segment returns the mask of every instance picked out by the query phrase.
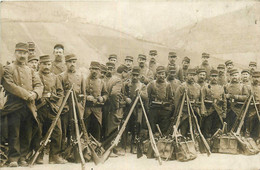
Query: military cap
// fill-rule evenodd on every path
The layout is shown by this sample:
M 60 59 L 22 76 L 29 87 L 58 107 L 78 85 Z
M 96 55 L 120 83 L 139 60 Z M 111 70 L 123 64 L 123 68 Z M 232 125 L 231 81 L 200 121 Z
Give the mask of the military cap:
M 205 72 L 206 74 L 206 70 L 204 68 L 200 68 L 198 69 L 197 70 L 197 74 L 202 73 L 200 72 Z
M 248 69 L 243 69 L 241 72 L 241 74 L 245 72 L 246 72 L 250 74 L 250 70 Z
M 90 64 L 90 69 L 100 69 L 100 63 L 96 61 L 92 61 Z
M 52 61 L 50 56 L 48 55 L 42 55 L 38 58 L 40 58 L 40 63 L 45 62 L 51 62 Z
M 164 66 L 158 66 L 156 69 L 156 73 L 165 72 L 166 70 Z
M 65 56 L 65 60 L 66 62 L 72 60 L 77 60 L 77 58 L 74 54 L 70 54 Z
M 249 67 L 250 65 L 257 66 L 257 62 L 252 61 L 249 63 Z
M 107 66 L 103 64 L 102 65 L 101 63 L 100 68 L 102 72 L 106 72 L 107 70 Z
M 252 75 L 252 77 L 260 77 L 260 71 L 254 71 Z
M 34 42 L 28 42 L 28 50 L 35 50 L 35 46 Z
M 225 65 L 224 64 L 220 64 L 216 67 L 219 69 L 225 69 Z
M 128 67 L 126 65 L 122 64 L 117 68 L 117 73 L 128 72 Z
M 117 55 L 115 54 L 110 54 L 108 58 L 109 59 L 113 58 L 117 59 Z
M 239 72 L 237 69 L 233 69 L 230 71 L 230 75 L 232 75 L 236 73 L 240 73 Z
M 15 47 L 15 51 L 28 51 L 28 45 L 29 44 L 20 42 L 18 43 L 17 43 Z
M 176 53 L 174 52 L 169 52 L 168 57 L 177 57 Z
M 192 74 L 196 75 L 196 69 L 188 69 L 187 74 Z
M 115 63 L 111 62 L 107 62 L 106 64 L 107 68 L 109 68 L 113 67 L 114 68 L 115 67 Z
M 64 46 L 61 44 L 56 44 L 54 47 L 54 49 L 59 48 L 63 49 L 64 51 Z
M 209 54 L 204 52 L 203 54 L 202 52 L 202 58 L 209 58 L 211 56 Z
M 33 61 L 31 60 L 35 60 L 39 61 L 39 58 L 35 55 L 29 55 L 28 58 L 28 62 Z
M 230 64 L 233 64 L 233 61 L 229 60 L 228 59 L 225 63 L 226 66 Z
M 138 66 L 134 66 L 132 70 L 132 74 L 138 74 L 139 76 L 140 72 L 140 67 Z
M 185 61 L 189 63 L 190 63 L 190 58 L 186 56 L 183 58 L 183 61 Z
M 214 69 L 210 70 L 210 75 L 218 75 L 218 70 Z
M 149 55 L 157 55 L 157 50 L 150 50 Z
M 125 60 L 128 60 L 133 61 L 133 57 L 131 56 L 126 56 Z
M 142 58 L 146 60 L 146 55 L 142 54 L 140 54 L 139 53 L 138 58 Z

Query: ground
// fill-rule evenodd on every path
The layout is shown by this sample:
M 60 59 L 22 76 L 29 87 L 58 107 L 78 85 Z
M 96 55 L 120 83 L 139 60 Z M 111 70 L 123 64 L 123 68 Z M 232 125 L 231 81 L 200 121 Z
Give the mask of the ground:
M 157 160 L 153 159 L 147 159 L 145 155 L 141 158 L 137 159 L 135 155 L 128 153 L 126 155 L 116 158 L 110 158 L 103 164 L 95 165 L 93 162 L 85 164 L 85 170 L 99 170 L 103 169 L 108 170 L 134 170 L 138 169 L 145 170 L 149 170 L 153 169 L 160 170 L 176 169 L 174 170 L 185 169 L 189 170 L 194 169 L 200 169 L 198 170 L 207 169 L 227 169 L 242 170 L 246 169 L 255 170 L 260 170 L 260 154 L 251 156 L 239 155 L 217 154 L 211 154 L 209 157 L 205 154 L 199 154 L 195 160 L 187 162 L 169 161 L 163 161 L 162 165 L 160 166 Z M 12 170 L 10 169 L 21 170 L 29 169 L 32 170 L 81 170 L 81 164 L 68 163 L 63 165 L 59 164 L 53 164 L 35 165 L 30 168 L 26 167 L 12 168 L 5 167 L 0 170 Z

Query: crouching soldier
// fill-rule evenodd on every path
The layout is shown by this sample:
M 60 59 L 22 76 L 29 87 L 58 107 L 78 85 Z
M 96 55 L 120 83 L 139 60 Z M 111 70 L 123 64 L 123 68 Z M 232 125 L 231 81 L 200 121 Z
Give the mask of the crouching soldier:
M 43 94 L 41 99 L 37 101 L 38 117 L 42 126 L 42 134 L 43 135 L 39 136 L 38 143 L 39 146 L 42 139 L 40 138 L 45 136 L 52 123 L 55 119 L 57 113 L 61 104 L 63 96 L 63 90 L 62 85 L 58 77 L 53 73 L 51 71 L 52 64 L 51 59 L 49 55 L 42 55 L 44 56 L 40 56 L 39 75 L 44 86 Z M 50 148 L 50 153 L 49 155 L 50 159 L 50 163 L 55 163 L 60 164 L 68 162 L 62 158 L 59 154 L 61 150 L 62 131 L 61 126 L 61 122 L 59 118 L 57 122 L 57 123 L 53 130 L 51 137 Z M 41 164 L 43 163 L 43 154 L 41 154 L 38 158 L 36 162 L 36 163 Z
M 99 142 L 101 137 L 102 117 L 102 107 L 107 99 L 107 90 L 104 81 L 99 78 L 100 70 L 100 63 L 92 61 L 90 65 L 90 75 L 87 77 L 86 82 L 86 105 L 84 117 L 85 123 L 88 130 Z

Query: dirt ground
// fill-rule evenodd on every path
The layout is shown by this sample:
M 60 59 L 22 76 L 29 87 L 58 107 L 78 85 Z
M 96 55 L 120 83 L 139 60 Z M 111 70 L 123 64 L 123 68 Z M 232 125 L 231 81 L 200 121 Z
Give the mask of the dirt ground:
M 239 155 L 217 154 L 213 154 L 208 157 L 206 154 L 200 154 L 195 160 L 187 162 L 169 161 L 163 161 L 162 165 L 160 166 L 157 160 L 153 159 L 148 159 L 144 156 L 138 159 L 132 154 L 128 153 L 124 156 L 114 158 L 110 158 L 103 164 L 95 165 L 93 162 L 85 164 L 85 170 L 134 170 L 138 169 L 143 170 L 149 170 L 153 169 L 160 170 L 164 170 L 173 169 L 178 170 L 182 169 L 189 170 L 194 169 L 198 170 L 211 169 L 209 170 L 216 169 L 226 169 L 231 170 L 229 169 L 240 170 L 260 170 L 260 154 L 251 156 Z M 33 170 L 81 170 L 81 164 L 68 163 L 66 164 L 53 164 L 35 165 L 31 168 L 27 167 L 10 168 L 8 167 L 0 168 L 2 170 L 9 170 L 13 169 L 22 170 L 28 170 L 26 169 Z

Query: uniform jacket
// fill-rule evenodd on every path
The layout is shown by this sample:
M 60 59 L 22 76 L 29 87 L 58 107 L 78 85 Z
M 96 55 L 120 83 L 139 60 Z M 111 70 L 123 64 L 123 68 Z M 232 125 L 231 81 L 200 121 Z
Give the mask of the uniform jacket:
M 58 75 L 65 71 L 66 71 L 66 66 L 64 62 L 58 62 L 54 61 L 52 64 L 52 73 L 55 73 L 53 74 Z
M 144 67 L 140 69 L 140 77 L 144 76 L 145 78 L 145 80 L 143 81 L 141 80 L 142 83 L 147 84 L 153 80 L 154 80 L 154 76 L 152 71 L 146 66 L 144 66 Z
M 181 82 L 185 82 L 186 80 L 188 68 L 186 69 L 180 68 L 178 74 L 176 74 L 177 76 L 177 80 L 178 78 Z
M 168 81 L 170 85 L 173 98 L 175 97 L 175 95 L 177 88 L 181 85 L 181 81 L 177 79 L 173 79 L 175 80 L 168 80 Z
M 225 74 L 221 75 L 219 75 L 218 80 L 218 84 L 222 86 L 226 85 L 227 83 L 227 78 Z

